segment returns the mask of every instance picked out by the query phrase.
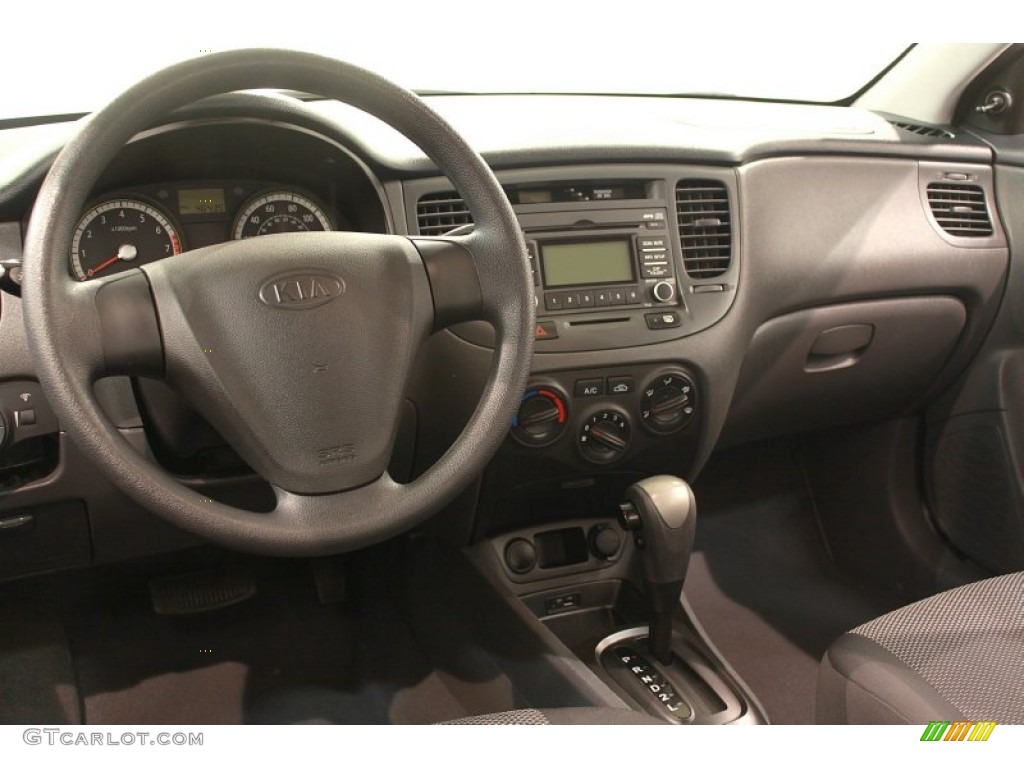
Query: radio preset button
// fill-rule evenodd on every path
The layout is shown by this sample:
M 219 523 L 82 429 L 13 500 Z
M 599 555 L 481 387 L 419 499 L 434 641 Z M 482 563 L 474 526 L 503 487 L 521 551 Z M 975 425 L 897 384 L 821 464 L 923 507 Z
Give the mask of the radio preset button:
M 642 304 L 642 298 L 640 290 L 634 287 L 625 289 L 626 303 L 630 305 Z
M 610 306 L 610 292 L 607 290 L 594 290 L 594 306 L 600 307 L 602 306 Z
M 564 308 L 563 294 L 559 293 L 549 292 L 545 294 L 544 302 L 545 300 L 545 308 L 548 310 L 560 310 Z
M 579 295 L 581 308 L 590 308 L 595 306 L 595 300 L 593 292 L 589 291 L 582 291 Z
M 563 305 L 564 309 L 577 309 L 580 305 L 580 298 L 578 294 L 573 292 L 568 292 L 563 295 Z
M 609 290 L 610 304 L 614 306 L 619 305 L 626 305 L 626 300 L 625 289 L 617 288 Z

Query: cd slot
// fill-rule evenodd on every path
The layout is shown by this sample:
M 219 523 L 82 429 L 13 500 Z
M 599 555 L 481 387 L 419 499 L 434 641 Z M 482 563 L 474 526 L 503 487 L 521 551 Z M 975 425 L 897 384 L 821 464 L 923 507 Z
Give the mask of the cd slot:
M 605 318 L 582 320 L 569 321 L 567 325 L 574 326 L 585 326 L 600 325 L 622 323 L 628 323 L 631 319 L 628 317 L 618 317 L 614 318 Z
M 601 231 L 614 230 L 624 230 L 632 233 L 642 226 L 642 222 L 609 222 L 597 223 L 587 220 L 583 220 L 570 224 L 565 224 L 546 226 L 523 227 L 524 234 L 551 232 Z

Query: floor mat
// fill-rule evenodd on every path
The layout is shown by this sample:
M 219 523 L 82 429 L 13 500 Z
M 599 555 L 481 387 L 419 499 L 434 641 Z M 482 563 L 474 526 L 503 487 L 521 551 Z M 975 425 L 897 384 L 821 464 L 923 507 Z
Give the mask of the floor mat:
M 118 581 L 117 589 L 101 591 L 70 619 L 69 631 L 86 724 L 421 723 L 460 717 L 468 713 L 420 654 L 392 601 L 377 593 L 372 583 L 359 590 L 362 597 L 355 605 L 319 605 L 307 564 L 284 561 L 259 567 L 257 595 L 247 601 L 212 612 L 183 616 L 158 616 L 150 609 L 144 578 Z
M 695 486 L 699 512 L 695 550 L 686 582 L 686 594 L 692 608 L 717 647 L 759 698 L 774 724 L 804 724 L 813 722 L 818 663 L 827 646 L 845 631 L 896 606 L 895 597 L 877 594 L 842 577 L 832 564 L 820 537 L 801 473 L 787 446 L 773 445 L 733 451 L 715 458 Z

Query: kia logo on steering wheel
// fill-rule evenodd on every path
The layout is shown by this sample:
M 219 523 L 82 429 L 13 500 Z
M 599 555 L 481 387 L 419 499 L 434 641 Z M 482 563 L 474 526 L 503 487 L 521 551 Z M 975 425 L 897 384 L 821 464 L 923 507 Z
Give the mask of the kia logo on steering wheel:
M 261 285 L 258 295 L 262 302 L 271 307 L 281 309 L 309 309 L 326 304 L 344 293 L 346 288 L 344 280 L 326 271 L 311 270 L 283 273 L 270 278 Z

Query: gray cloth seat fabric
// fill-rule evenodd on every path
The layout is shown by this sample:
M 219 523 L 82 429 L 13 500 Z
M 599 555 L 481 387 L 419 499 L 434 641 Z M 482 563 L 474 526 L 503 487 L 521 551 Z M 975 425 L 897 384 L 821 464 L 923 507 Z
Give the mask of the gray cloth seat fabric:
M 995 721 L 1001 724 L 1024 724 L 1024 573 L 1015 573 L 969 584 L 908 605 L 854 629 L 837 640 L 824 655 L 820 668 L 816 720 L 828 724 L 900 724 L 947 720 Z
M 442 723 L 442 725 L 664 725 L 665 723 L 649 715 L 631 710 L 606 707 L 579 707 L 541 710 L 535 709 L 523 709 L 458 719 Z

